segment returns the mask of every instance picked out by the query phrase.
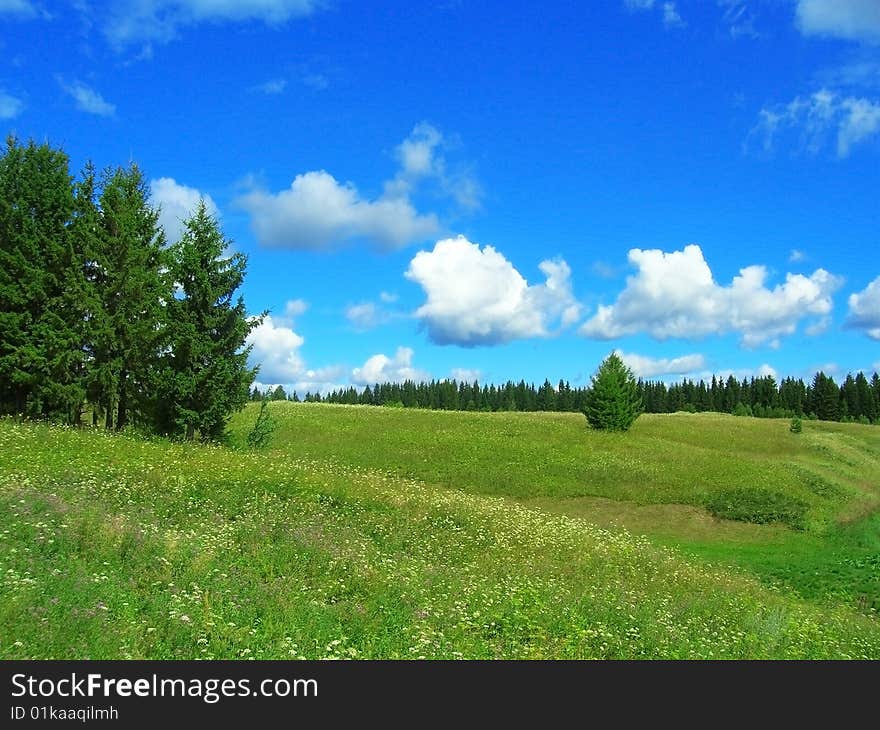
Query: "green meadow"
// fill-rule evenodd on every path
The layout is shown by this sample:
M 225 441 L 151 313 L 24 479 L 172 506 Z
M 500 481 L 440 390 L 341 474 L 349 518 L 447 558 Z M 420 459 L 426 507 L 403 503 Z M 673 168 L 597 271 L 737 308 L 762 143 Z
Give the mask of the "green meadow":
M 253 405 L 234 417 L 227 446 L 204 446 L 0 419 L 0 657 L 5 658 L 847 658 L 880 659 L 880 429 L 863 425 L 804 421 L 802 434 L 792 434 L 787 420 L 741 418 L 715 414 L 642 415 L 627 434 L 591 431 L 579 414 L 446 412 L 279 402 L 270 405 L 277 427 L 266 450 L 245 448 L 259 406 Z

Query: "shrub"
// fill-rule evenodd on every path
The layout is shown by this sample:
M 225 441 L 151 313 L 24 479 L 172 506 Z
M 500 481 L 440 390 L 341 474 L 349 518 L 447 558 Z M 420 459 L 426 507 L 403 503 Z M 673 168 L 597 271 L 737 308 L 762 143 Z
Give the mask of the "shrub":
M 798 530 L 804 529 L 808 506 L 806 502 L 785 494 L 757 487 L 741 487 L 723 490 L 710 496 L 705 503 L 706 508 L 715 516 L 724 519 L 763 524 L 779 522 Z
M 269 397 L 264 397 L 261 401 L 260 411 L 253 427 L 247 436 L 247 445 L 251 448 L 266 448 L 276 427 L 275 421 L 271 416 L 268 409 Z
M 790 432 L 797 434 L 801 433 L 803 429 L 802 421 L 799 417 L 795 417 L 791 419 L 790 426 Z

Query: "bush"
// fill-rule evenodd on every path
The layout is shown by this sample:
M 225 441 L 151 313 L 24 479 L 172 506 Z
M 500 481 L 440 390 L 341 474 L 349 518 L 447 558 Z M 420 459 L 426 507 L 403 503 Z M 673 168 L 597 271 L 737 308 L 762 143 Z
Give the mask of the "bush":
M 710 496 L 705 503 L 706 508 L 715 516 L 724 519 L 763 524 L 778 522 L 798 530 L 804 529 L 808 506 L 806 502 L 782 493 L 756 487 L 743 487 L 724 490 Z
M 742 402 L 738 402 L 732 412 L 734 416 L 752 416 L 753 414 L 752 410 L 750 405 L 744 404 Z
M 796 434 L 800 434 L 803 430 L 802 421 L 799 417 L 795 417 L 791 419 L 789 431 Z
M 271 416 L 268 409 L 269 397 L 264 397 L 261 401 L 260 411 L 253 427 L 247 436 L 247 445 L 251 448 L 265 448 L 269 443 L 272 434 L 276 428 L 276 424 L 274 420 Z

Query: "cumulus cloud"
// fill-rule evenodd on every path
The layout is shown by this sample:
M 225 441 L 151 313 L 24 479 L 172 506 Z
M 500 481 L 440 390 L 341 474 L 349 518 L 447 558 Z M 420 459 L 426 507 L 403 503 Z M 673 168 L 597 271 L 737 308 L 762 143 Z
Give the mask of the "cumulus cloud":
M 739 333 L 743 346 L 754 347 L 763 343 L 778 344 L 778 338 L 793 333 L 802 318 L 813 316 L 819 319 L 829 314 L 832 308 L 831 294 L 841 285 L 841 279 L 819 268 L 810 276 L 787 273 L 785 282 L 769 290 L 765 285 L 767 270 L 762 266 L 749 266 L 741 270 L 728 287 L 717 284 L 699 246 L 692 244 L 679 251 L 631 249 L 628 255 L 629 262 L 639 270 L 628 278 L 626 287 L 613 305 L 602 306 L 580 329 L 582 335 L 599 339 L 609 339 L 644 332 L 659 340 L 670 338 L 697 338 L 712 334 Z
M 345 317 L 356 329 L 363 330 L 372 329 L 387 320 L 387 313 L 385 312 L 373 302 L 363 302 L 361 303 L 348 306 L 345 311 Z
M 403 382 L 407 380 L 418 382 L 430 380 L 430 376 L 427 372 L 413 367 L 412 362 L 414 353 L 412 349 L 407 347 L 398 347 L 394 357 L 390 358 L 384 354 L 376 354 L 369 358 L 361 367 L 357 367 L 352 370 L 350 378 L 352 383 L 364 386 L 387 382 Z
M 262 323 L 251 331 L 245 343 L 253 347 L 248 359 L 251 367 L 259 365 L 259 382 L 279 384 L 296 382 L 305 373 L 305 363 L 299 351 L 305 340 L 290 328 L 274 321 L 271 315 L 267 315 Z
M 261 22 L 272 27 L 279 27 L 294 19 L 307 16 L 327 3 L 322 0 L 122 0 L 113 4 L 107 14 L 103 18 L 105 35 L 114 46 L 123 47 L 133 43 L 148 42 L 167 42 L 177 37 L 181 29 L 203 23 L 226 23 Z
M 361 239 L 372 240 L 389 249 L 400 248 L 438 232 L 439 222 L 434 214 L 420 215 L 406 196 L 382 197 L 372 201 L 363 199 L 352 183 L 340 183 L 324 170 L 297 175 L 289 189 L 273 194 L 263 189 L 255 189 L 238 198 L 238 204 L 250 214 L 253 231 L 261 244 L 271 247 L 318 250 Z
M 90 87 L 78 81 L 68 83 L 59 78 L 59 84 L 66 93 L 73 98 L 76 103 L 77 108 L 84 112 L 100 116 L 114 116 L 116 112 L 116 106 L 105 100 L 101 94 Z
M 803 261 L 807 258 L 804 252 L 798 249 L 791 249 L 788 259 L 789 262 L 794 263 Z
M 200 200 L 204 199 L 208 213 L 218 219 L 221 213 L 212 198 L 208 195 L 194 188 L 177 183 L 173 178 L 164 177 L 151 180 L 150 185 L 150 204 L 160 212 L 159 221 L 165 232 L 168 243 L 174 243 L 180 240 L 183 230 L 183 222 L 193 214 Z
M 481 370 L 477 369 L 461 368 L 452 368 L 450 375 L 451 379 L 461 382 L 466 382 L 471 383 L 475 381 L 479 381 L 482 375 Z
M 411 261 L 404 276 L 422 287 L 428 299 L 415 313 L 427 328 L 430 339 L 438 344 L 454 344 L 463 346 L 494 345 L 517 339 L 549 336 L 553 325 L 557 320 L 564 326 L 572 324 L 580 315 L 580 307 L 572 293 L 569 267 L 563 260 L 545 260 L 538 265 L 547 280 L 542 284 L 530 285 L 505 257 L 490 245 L 483 248 L 461 236 L 436 242 L 433 251 L 420 251 Z
M 0 91 L 0 119 L 12 119 L 18 116 L 24 108 L 23 102 L 19 99 L 4 92 Z
M 880 341 L 880 276 L 878 276 L 862 291 L 851 294 L 848 300 L 849 310 L 845 326 L 849 328 L 864 330 L 868 337 Z
M 381 291 L 379 296 L 381 301 L 385 303 L 395 303 L 398 299 L 398 295 L 395 293 L 390 293 L 385 291 Z
M 825 36 L 873 42 L 880 42 L 880 4 L 875 0 L 797 0 L 796 18 L 798 26 L 804 34 Z
M 626 366 L 630 368 L 636 377 L 647 378 L 659 375 L 682 374 L 692 373 L 706 366 L 705 357 L 701 354 L 691 354 L 673 358 L 653 358 L 632 353 L 625 353 L 619 350 L 615 350 Z
M 750 133 L 750 138 L 758 138 L 764 151 L 772 152 L 778 135 L 787 132 L 796 133 L 800 147 L 813 154 L 817 153 L 833 138 L 837 156 L 843 158 L 848 157 L 853 147 L 866 142 L 880 133 L 880 101 L 850 96 L 845 97 L 823 88 L 806 98 L 797 97 L 786 105 L 760 111 L 758 122 Z
M 444 139 L 438 129 L 421 122 L 394 151 L 400 167 L 395 175 L 384 183 L 382 194 L 374 199 L 363 198 L 353 183 L 337 181 L 331 174 L 323 170 L 298 174 L 288 190 L 272 193 L 255 185 L 237 200 L 237 204 L 251 215 L 252 228 L 260 243 L 266 246 L 298 249 L 323 250 L 362 240 L 369 241 L 389 250 L 420 242 L 436 234 L 441 227 L 435 213 L 420 214 L 411 200 L 412 194 L 427 180 L 433 181 L 443 196 L 454 200 L 463 207 L 472 208 L 479 205 L 479 184 L 466 173 L 450 173 L 445 158 L 438 152 Z
M 411 133 L 394 151 L 400 165 L 400 169 L 396 176 L 385 184 L 385 194 L 390 197 L 407 196 L 424 180 L 432 180 L 442 193 L 454 200 L 463 208 L 471 210 L 479 208 L 482 194 L 481 187 L 475 178 L 466 170 L 452 171 L 441 151 L 446 142 L 444 136 L 435 126 L 422 122 L 415 126 Z
M 291 321 L 296 317 L 304 313 L 308 308 L 308 303 L 302 299 L 295 299 L 293 300 L 288 300 L 285 305 L 284 316 L 287 320 Z

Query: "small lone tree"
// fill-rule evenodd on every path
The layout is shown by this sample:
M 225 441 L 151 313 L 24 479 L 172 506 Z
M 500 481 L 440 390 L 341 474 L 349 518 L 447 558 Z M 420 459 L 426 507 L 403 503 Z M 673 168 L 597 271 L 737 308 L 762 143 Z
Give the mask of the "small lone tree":
M 270 398 L 266 395 L 261 400 L 260 410 L 255 423 L 252 429 L 247 436 L 247 445 L 251 448 L 258 449 L 265 448 L 269 443 L 272 434 L 276 427 L 276 423 L 270 414 L 268 407 Z
M 591 387 L 588 391 L 584 413 L 591 427 L 595 429 L 627 431 L 642 411 L 642 403 L 633 373 L 616 353 L 612 353 L 602 363 L 592 379 Z

